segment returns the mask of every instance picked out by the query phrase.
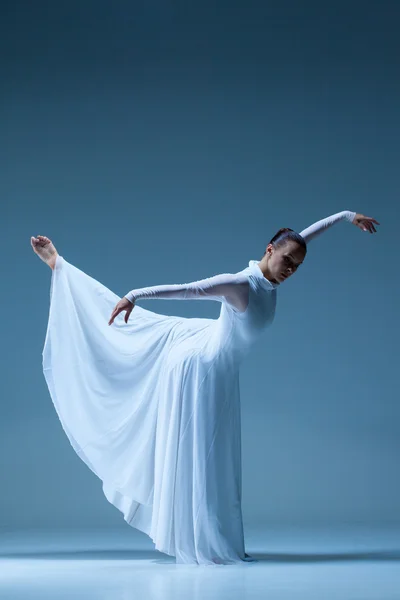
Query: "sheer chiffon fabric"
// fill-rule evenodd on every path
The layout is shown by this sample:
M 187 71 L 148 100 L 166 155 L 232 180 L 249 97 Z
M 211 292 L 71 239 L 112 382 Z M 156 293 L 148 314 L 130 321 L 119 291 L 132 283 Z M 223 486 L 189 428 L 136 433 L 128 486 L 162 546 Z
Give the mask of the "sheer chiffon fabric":
M 250 260 L 248 266 L 236 274 L 222 274 L 187 284 L 156 286 L 131 291 L 135 298 L 211 299 L 221 302 L 219 318 L 186 318 L 155 313 L 136 304 L 126 325 L 122 312 L 109 327 L 108 322 L 113 309 L 120 298 L 101 283 L 73 265 L 59 255 L 51 279 L 49 316 L 43 352 L 43 371 L 53 403 L 63 428 L 77 454 L 100 479 L 105 497 L 121 512 L 126 522 L 150 536 L 157 550 L 176 557 L 176 563 L 205 565 L 245 563 L 253 559 L 245 554 L 242 513 L 241 438 L 239 367 L 254 343 L 274 319 L 278 285 L 265 278 L 256 260 Z M 311 237 L 338 220 L 351 219 L 351 211 L 344 211 L 317 223 L 303 232 Z

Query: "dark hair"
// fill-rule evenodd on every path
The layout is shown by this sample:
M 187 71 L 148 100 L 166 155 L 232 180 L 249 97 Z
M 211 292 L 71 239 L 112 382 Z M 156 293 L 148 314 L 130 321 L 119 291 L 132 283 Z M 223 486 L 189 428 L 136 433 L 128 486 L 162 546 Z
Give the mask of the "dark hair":
M 297 243 L 305 249 L 305 254 L 307 251 L 307 245 L 305 240 L 300 234 L 289 228 L 281 228 L 272 238 L 269 243 L 274 245 L 275 247 L 279 247 L 283 245 L 288 241 L 291 240 Z M 264 255 L 267 254 L 265 250 Z

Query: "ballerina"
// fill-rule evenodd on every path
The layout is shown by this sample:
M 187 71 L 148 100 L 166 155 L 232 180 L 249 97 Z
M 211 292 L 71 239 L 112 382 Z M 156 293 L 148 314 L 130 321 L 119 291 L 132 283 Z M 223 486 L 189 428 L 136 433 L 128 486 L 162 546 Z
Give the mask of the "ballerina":
M 242 564 L 253 559 L 245 553 L 241 505 L 241 445 L 239 367 L 254 343 L 274 319 L 278 287 L 296 272 L 304 260 L 309 241 L 339 221 L 348 221 L 364 231 L 374 233 L 377 220 L 351 211 L 343 211 L 318 221 L 299 233 L 287 228 L 280 229 L 269 242 L 260 261 L 250 260 L 248 266 L 237 273 L 222 273 L 194 282 L 132 289 L 122 298 L 60 256 L 51 240 L 45 236 L 30 237 L 33 251 L 52 269 L 49 318 L 43 352 L 43 371 L 51 397 L 62 426 L 77 454 L 100 479 L 106 499 L 121 511 L 127 523 L 151 536 L 157 550 L 176 557 L 176 564 Z M 142 307 L 136 302 L 152 298 L 214 300 L 222 303 L 219 318 L 187 318 L 156 313 Z

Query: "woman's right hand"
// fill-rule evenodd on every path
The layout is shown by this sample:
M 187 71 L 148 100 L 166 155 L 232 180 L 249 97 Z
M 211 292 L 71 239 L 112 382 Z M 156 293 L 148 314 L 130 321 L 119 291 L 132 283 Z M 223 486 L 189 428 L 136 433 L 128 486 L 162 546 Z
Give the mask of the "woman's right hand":
M 124 296 L 115 306 L 111 315 L 108 325 L 111 325 L 118 314 L 123 311 L 126 311 L 126 314 L 124 318 L 126 324 L 130 315 L 135 305 L 135 304 L 130 301 Z

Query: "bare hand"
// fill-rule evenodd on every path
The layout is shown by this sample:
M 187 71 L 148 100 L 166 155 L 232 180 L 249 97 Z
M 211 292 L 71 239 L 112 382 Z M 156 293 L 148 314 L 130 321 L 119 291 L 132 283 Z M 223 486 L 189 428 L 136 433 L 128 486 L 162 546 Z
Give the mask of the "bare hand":
M 373 223 L 378 224 L 379 226 L 380 223 L 374 219 L 370 217 L 367 217 L 357 212 L 352 222 L 354 224 L 362 230 L 364 231 L 368 231 L 371 233 L 376 232 L 376 229 Z
M 130 301 L 125 297 L 123 297 L 116 305 L 112 312 L 111 317 L 107 325 L 111 325 L 118 314 L 123 311 L 126 311 L 126 314 L 124 318 L 125 323 L 127 323 L 130 315 L 135 305 L 135 304 Z

